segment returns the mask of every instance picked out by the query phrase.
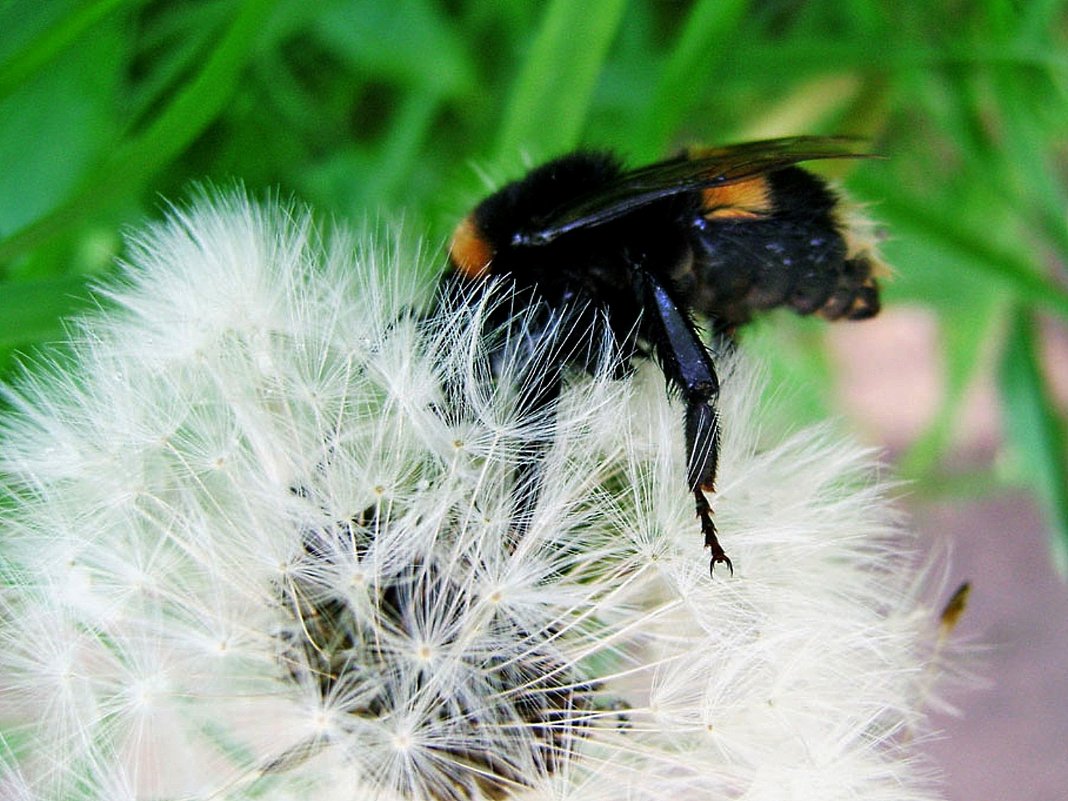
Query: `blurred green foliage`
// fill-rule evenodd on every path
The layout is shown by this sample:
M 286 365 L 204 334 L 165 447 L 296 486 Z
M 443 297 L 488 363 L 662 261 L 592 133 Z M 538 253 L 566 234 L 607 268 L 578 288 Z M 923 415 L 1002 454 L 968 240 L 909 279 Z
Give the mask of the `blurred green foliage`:
M 1068 22 L 1064 0 L 953 0 L 943 3 L 878 0 L 600 0 L 535 2 L 462 0 L 8 0 L 0 4 L 0 360 L 10 370 L 13 353 L 62 335 L 60 319 L 91 303 L 90 285 L 108 272 L 122 249 L 121 229 L 160 214 L 161 198 L 183 199 L 194 181 L 241 182 L 253 192 L 293 194 L 329 216 L 357 220 L 404 217 L 409 228 L 440 243 L 457 217 L 495 181 L 516 175 L 524 165 L 583 144 L 614 147 L 634 162 L 660 157 L 680 144 L 804 133 L 862 134 L 891 159 L 829 165 L 892 234 L 883 251 L 898 273 L 885 292 L 887 302 L 921 304 L 938 315 L 947 399 L 936 421 L 902 458 L 902 470 L 921 488 L 986 487 L 991 480 L 1015 482 L 1036 491 L 1048 512 L 1058 564 L 1064 571 L 1068 524 L 1064 416 L 1051 399 L 1049 365 L 1040 358 L 1042 333 L 1067 317 Z M 1010 457 L 984 475 L 953 478 L 945 459 L 968 385 L 993 360 L 997 370 Z M 820 326 L 784 315 L 750 335 L 771 356 L 774 373 L 809 391 L 796 392 L 797 415 L 816 414 L 832 384 Z

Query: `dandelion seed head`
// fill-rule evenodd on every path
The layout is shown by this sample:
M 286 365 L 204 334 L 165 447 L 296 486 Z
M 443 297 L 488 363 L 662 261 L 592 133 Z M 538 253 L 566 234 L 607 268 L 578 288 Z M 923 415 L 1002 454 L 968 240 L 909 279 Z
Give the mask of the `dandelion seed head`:
M 117 309 L 78 322 L 66 356 L 41 359 L 5 394 L 13 411 L 0 422 L 0 730 L 10 752 L 0 763 L 0 787 L 16 798 L 353 799 L 384 801 L 767 799 L 937 799 L 915 744 L 924 732 L 924 703 L 941 668 L 936 613 L 927 606 L 914 550 L 872 454 L 822 427 L 783 435 L 764 416 L 761 372 L 739 356 L 721 359 L 723 438 L 715 506 L 717 523 L 735 561 L 736 577 L 710 577 L 685 479 L 681 412 L 652 364 L 613 378 L 611 343 L 560 315 L 554 334 L 536 342 L 522 334 L 536 310 L 501 284 L 478 299 L 447 298 L 436 315 L 422 314 L 430 293 L 409 280 L 404 247 L 340 230 L 325 234 L 296 207 L 208 193 L 135 236 L 121 280 L 107 289 Z M 584 347 L 593 376 L 570 375 L 560 401 L 538 413 L 524 412 L 524 369 L 563 347 Z M 537 501 L 519 518 L 517 481 L 536 481 Z M 504 309 L 517 323 L 492 333 L 483 322 Z M 537 459 L 536 479 L 516 469 Z

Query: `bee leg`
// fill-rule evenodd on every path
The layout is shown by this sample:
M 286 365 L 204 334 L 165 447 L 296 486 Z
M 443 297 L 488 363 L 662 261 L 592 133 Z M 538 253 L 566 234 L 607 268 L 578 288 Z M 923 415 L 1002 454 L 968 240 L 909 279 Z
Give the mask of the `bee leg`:
M 696 515 L 700 519 L 702 532 L 705 538 L 705 545 L 711 552 L 710 572 L 714 571 L 715 563 L 725 564 L 733 576 L 733 564 L 719 542 L 710 504 L 706 494 L 713 492 L 716 473 L 719 448 L 719 432 L 718 415 L 710 404 L 715 399 L 699 392 L 687 397 L 686 420 L 686 441 L 690 459 L 688 466 L 688 482 L 696 503 Z
M 725 564 L 733 575 L 733 566 L 718 540 L 711 507 L 705 493 L 713 491 L 719 451 L 719 422 L 715 404 L 718 393 L 718 381 L 711 358 L 688 315 L 680 309 L 665 287 L 650 274 L 642 270 L 641 277 L 646 308 L 653 311 L 649 336 L 669 384 L 680 390 L 686 402 L 685 433 L 688 452 L 687 480 L 689 489 L 694 494 L 697 516 L 700 520 L 706 546 L 711 549 L 710 572 L 718 562 Z

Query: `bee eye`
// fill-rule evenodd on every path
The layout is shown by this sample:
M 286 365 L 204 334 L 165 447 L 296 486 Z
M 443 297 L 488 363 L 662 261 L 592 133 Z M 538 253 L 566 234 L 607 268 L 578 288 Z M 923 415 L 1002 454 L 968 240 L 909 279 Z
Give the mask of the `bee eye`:
M 449 258 L 455 269 L 465 277 L 472 280 L 481 277 L 488 269 L 496 252 L 481 232 L 472 215 L 468 215 L 458 225 L 453 235 L 449 249 Z

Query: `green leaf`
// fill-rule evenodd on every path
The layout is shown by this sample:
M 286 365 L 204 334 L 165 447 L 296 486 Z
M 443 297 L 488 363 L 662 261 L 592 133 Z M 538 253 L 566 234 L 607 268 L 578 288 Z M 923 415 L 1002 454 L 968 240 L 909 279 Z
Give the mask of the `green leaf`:
M 4 283 L 0 295 L 0 348 L 10 348 L 47 339 L 59 335 L 62 330 L 60 320 L 92 306 L 92 296 L 89 289 L 90 279 L 82 276 L 73 276 L 52 280 Z
M 92 35 L 49 62 L 48 68 L 35 74 L 19 75 L 22 82 L 0 101 L 0 236 L 6 236 L 47 214 L 72 193 L 115 137 L 118 126 L 116 110 L 121 98 L 122 68 L 126 58 L 126 39 L 118 19 L 110 19 L 96 28 Z M 25 47 L 32 49 L 36 39 Z
M 749 6 L 748 0 L 701 0 L 692 10 L 667 60 L 652 104 L 644 116 L 646 122 L 644 130 L 637 132 L 634 152 L 644 158 L 655 158 L 662 154 L 677 131 L 681 121 L 697 99 L 703 96 L 707 88 L 708 76 L 715 72 L 714 67 L 730 50 L 729 41 Z
M 59 17 L 57 23 L 33 39 L 6 59 L 0 67 L 0 99 L 5 98 L 65 51 L 92 27 L 118 7 L 128 0 L 96 0 L 77 7 L 70 13 Z
M 437 95 L 454 95 L 469 91 L 475 80 L 464 53 L 458 33 L 440 5 L 426 0 L 392 0 L 386 4 L 379 0 L 355 0 L 346 3 L 326 5 L 313 21 L 317 36 L 335 54 L 359 72 L 406 83 Z
M 610 45 L 621 21 L 626 0 L 591 0 L 584 2 L 569 0 L 553 0 L 546 11 L 542 24 L 517 78 L 496 146 L 496 163 L 513 164 L 521 154 L 532 154 L 539 160 L 570 150 L 578 144 L 586 119 L 594 87 L 600 74 Z
M 1068 464 L 1064 424 L 1050 400 L 1040 359 L 1039 342 L 1033 317 L 1029 310 L 1021 309 L 1015 315 L 1000 366 L 1000 387 L 1003 401 L 1005 432 L 1018 460 L 1019 474 L 1036 493 L 1044 505 L 1052 531 L 1051 548 L 1054 563 L 1063 578 L 1068 578 Z
M 1038 304 L 1068 318 L 1068 292 L 1038 272 L 1027 258 L 992 244 L 989 237 L 958 220 L 954 209 L 937 208 L 903 196 L 899 191 L 870 179 L 862 182 L 859 175 L 852 183 L 862 187 L 862 195 L 881 199 L 877 210 L 880 219 L 888 224 L 897 236 L 907 235 L 935 242 L 956 257 L 970 263 L 977 274 L 977 280 L 983 278 L 1013 293 L 1018 300 Z
M 224 108 L 236 90 L 242 70 L 253 51 L 256 39 L 277 0 L 244 0 L 225 31 L 197 74 L 181 88 L 170 103 L 142 133 L 119 146 L 101 168 L 68 200 L 46 216 L 27 226 L 0 242 L 0 263 L 41 242 L 102 206 L 114 201 L 160 170 L 201 134 Z

